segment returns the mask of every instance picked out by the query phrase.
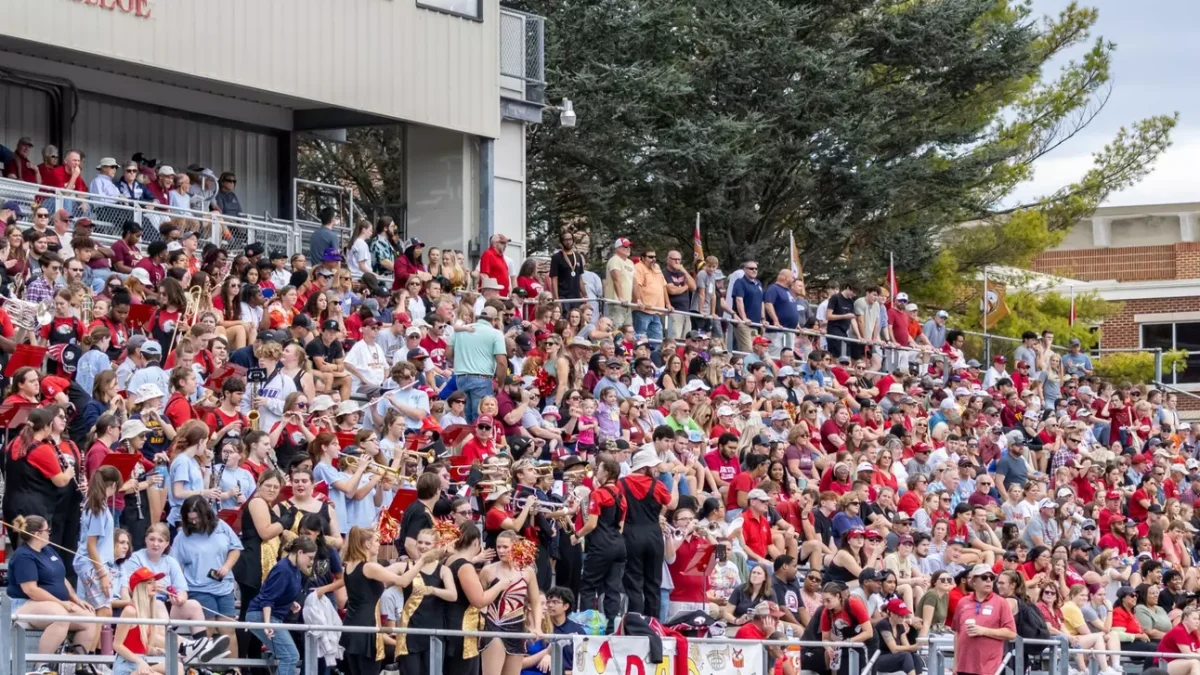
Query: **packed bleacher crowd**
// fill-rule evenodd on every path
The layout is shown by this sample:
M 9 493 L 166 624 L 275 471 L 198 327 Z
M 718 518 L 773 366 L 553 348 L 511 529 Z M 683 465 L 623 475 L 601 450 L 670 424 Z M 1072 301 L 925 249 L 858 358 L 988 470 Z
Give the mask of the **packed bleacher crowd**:
M 550 260 L 509 261 L 505 236 L 494 236 L 477 264 L 398 234 L 395 222 L 356 223 L 347 242 L 331 209 L 303 253 L 217 247 L 171 221 L 126 222 L 122 237 L 107 248 L 92 240 L 86 202 L 70 208 L 5 203 L 1 283 L 13 301 L 0 305 L 0 344 L 8 391 L 0 415 L 6 434 L 3 515 L 10 541 L 7 597 L 15 617 L 57 615 L 62 621 L 40 624 L 39 654 L 71 648 L 116 655 L 114 673 L 149 672 L 143 657 L 163 651 L 163 631 L 128 624 L 102 630 L 71 618 L 86 615 L 214 620 L 216 630 L 181 636 L 180 658 L 197 668 L 215 657 L 273 655 L 279 674 L 294 675 L 303 655 L 289 623 L 473 630 L 539 634 L 633 632 L 652 617 L 659 635 L 723 630 L 737 637 L 861 642 L 883 672 L 923 673 L 927 641 L 955 636 L 955 672 L 993 675 L 1015 634 L 1085 649 L 1121 649 L 1125 658 L 1076 654 L 1070 668 L 1119 672 L 1139 652 L 1200 652 L 1200 559 L 1194 546 L 1200 478 L 1195 437 L 1172 396 L 1140 385 L 1100 381 L 1078 340 L 1056 350 L 1052 332 L 1027 333 L 1019 347 L 984 364 L 969 358 L 945 311 L 926 315 L 904 294 L 847 282 L 815 299 L 790 269 L 763 276 L 754 260 L 725 275 L 715 257 L 696 268 L 677 251 L 660 252 L 619 238 L 594 262 L 584 233 L 565 232 Z M 394 662 L 405 675 L 428 672 L 431 640 L 415 634 L 321 634 L 319 671 L 371 675 Z M 549 641 L 445 637 L 445 672 L 498 675 L 549 668 Z M 816 673 L 849 672 L 845 650 L 803 649 L 798 667 Z M 276 630 L 241 632 L 219 627 L 236 619 L 280 625 Z M 1197 675 L 1197 660 L 1168 660 L 1169 675 Z M 795 673 L 797 663 L 779 656 L 772 672 Z

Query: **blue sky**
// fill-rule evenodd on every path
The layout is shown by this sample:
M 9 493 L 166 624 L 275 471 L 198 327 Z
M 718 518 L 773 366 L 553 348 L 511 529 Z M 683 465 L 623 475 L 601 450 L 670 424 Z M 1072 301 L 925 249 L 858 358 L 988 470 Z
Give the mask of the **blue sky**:
M 1194 41 L 1200 21 L 1200 1 L 1184 0 L 1083 0 L 1080 4 L 1097 8 L 1100 14 L 1093 33 L 1116 43 L 1112 72 L 1112 95 L 1101 115 L 1079 135 L 1039 162 L 1033 181 L 1020 187 L 1015 197 L 1022 200 L 1044 194 L 1076 179 L 1091 165 L 1090 154 L 1103 148 L 1121 126 L 1158 114 L 1180 113 L 1180 122 L 1174 131 L 1172 147 L 1160 158 L 1153 173 L 1137 185 L 1111 196 L 1106 205 L 1133 205 L 1200 201 L 1196 175 L 1200 144 L 1200 54 Z M 1033 0 L 1033 9 L 1039 13 L 1055 15 L 1068 5 L 1068 0 Z M 1050 79 L 1068 58 L 1081 56 L 1081 46 L 1051 65 L 1046 75 Z

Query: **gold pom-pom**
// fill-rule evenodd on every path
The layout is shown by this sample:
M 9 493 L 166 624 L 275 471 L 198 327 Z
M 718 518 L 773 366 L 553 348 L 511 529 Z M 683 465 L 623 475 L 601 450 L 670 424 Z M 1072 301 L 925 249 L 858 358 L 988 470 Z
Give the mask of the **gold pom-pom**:
M 438 546 L 442 547 L 454 544 L 459 538 L 461 534 L 460 529 L 452 521 L 446 520 L 436 520 L 434 524 L 434 530 L 436 534 L 438 542 Z
M 513 543 L 511 556 L 512 564 L 519 569 L 523 569 L 531 565 L 535 564 L 537 556 L 537 545 L 533 542 L 524 538 L 519 538 Z

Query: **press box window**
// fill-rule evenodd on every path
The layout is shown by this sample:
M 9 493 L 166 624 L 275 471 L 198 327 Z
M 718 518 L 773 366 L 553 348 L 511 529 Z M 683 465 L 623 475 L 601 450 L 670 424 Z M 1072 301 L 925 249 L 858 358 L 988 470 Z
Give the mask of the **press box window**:
M 417 0 L 415 4 L 419 7 L 480 21 L 483 19 L 483 0 Z

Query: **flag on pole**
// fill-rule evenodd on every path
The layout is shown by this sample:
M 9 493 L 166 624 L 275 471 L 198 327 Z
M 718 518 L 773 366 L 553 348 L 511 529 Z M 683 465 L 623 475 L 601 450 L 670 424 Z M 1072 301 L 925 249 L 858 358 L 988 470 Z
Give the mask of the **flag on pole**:
M 698 269 L 704 262 L 705 258 L 702 245 L 700 225 L 700 213 L 697 211 L 693 237 L 693 255 Z
M 796 278 L 803 280 L 803 274 L 798 252 L 794 238 L 794 232 L 789 231 L 790 248 L 789 253 L 790 268 Z
M 890 307 L 899 291 L 894 265 L 894 254 L 889 253 L 889 265 L 887 278 L 889 297 L 888 303 Z
M 1070 300 L 1069 321 L 1069 325 L 1073 327 L 1075 325 L 1077 317 L 1076 312 L 1075 292 L 1073 286 L 1070 289 Z

